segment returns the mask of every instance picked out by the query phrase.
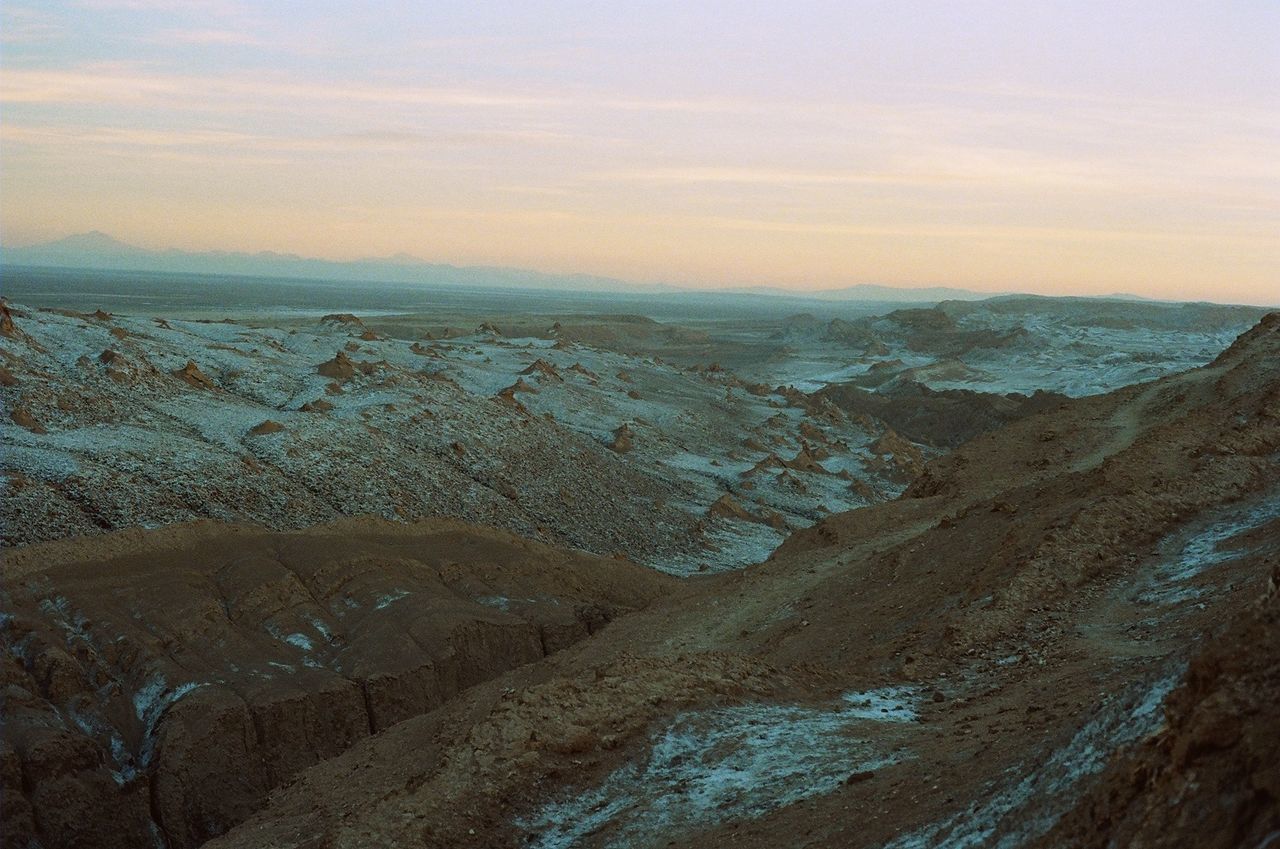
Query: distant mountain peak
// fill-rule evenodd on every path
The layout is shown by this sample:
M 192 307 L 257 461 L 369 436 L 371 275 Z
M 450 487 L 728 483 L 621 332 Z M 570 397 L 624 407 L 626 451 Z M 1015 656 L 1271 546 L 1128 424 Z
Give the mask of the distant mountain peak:
M 45 255 L 55 259 L 77 259 L 81 257 L 141 257 L 151 255 L 151 251 L 123 242 L 100 230 L 93 230 L 86 232 L 73 234 L 57 240 L 25 248 L 7 248 L 4 253 L 8 257 L 30 254 Z
M 382 259 L 382 261 L 398 264 L 424 264 L 424 260 L 407 252 L 397 252 Z
M 126 243 L 98 229 L 27 247 L 2 247 L 0 261 L 11 266 L 55 267 L 169 273 L 219 274 L 275 278 L 299 278 L 360 283 L 377 282 L 407 284 L 426 283 L 477 286 L 636 292 L 666 291 L 670 287 L 591 276 L 547 273 L 506 267 L 458 266 L 429 262 L 403 252 L 387 257 L 352 260 L 330 260 L 274 251 L 247 252 L 218 250 L 196 252 L 174 248 L 156 251 Z
M 50 246 L 54 245 L 73 246 L 82 248 L 115 249 L 123 249 L 133 251 L 144 250 L 135 246 L 119 240 L 109 234 L 99 230 L 94 230 L 70 235 L 60 240 L 50 243 Z

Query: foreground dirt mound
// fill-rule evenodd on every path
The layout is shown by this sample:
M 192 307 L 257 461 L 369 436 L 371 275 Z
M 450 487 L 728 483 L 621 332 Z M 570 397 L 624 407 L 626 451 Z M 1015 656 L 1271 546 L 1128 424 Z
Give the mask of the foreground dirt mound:
M 1202 847 L 1208 849 L 1268 846 L 1280 832 L 1280 719 L 1275 712 L 1280 700 L 1280 595 L 1276 591 L 1280 567 L 1272 575 L 1267 594 L 1193 660 L 1184 683 L 1168 697 L 1165 728 L 1133 750 L 1114 758 L 1099 782 L 1036 846 L 1043 847 Z
M 502 532 L 442 519 L 400 525 L 378 520 L 346 520 L 304 532 L 282 533 L 208 523 L 39 545 L 8 552 L 3 565 L 0 680 L 5 694 L 0 770 L 4 782 L 3 845 L 132 847 L 144 845 L 195 846 L 246 818 L 264 803 L 268 793 L 304 769 L 397 722 L 432 709 L 469 686 L 568 646 L 603 626 L 621 611 L 642 607 L 671 588 L 672 580 L 627 562 L 551 548 Z

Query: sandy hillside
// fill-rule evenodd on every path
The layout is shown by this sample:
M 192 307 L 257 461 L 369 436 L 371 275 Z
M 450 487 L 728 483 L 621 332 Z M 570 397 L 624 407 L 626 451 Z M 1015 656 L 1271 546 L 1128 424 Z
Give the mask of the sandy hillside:
M 382 451 L 402 447 L 406 426 L 377 416 L 409 415 L 388 392 L 428 393 L 432 424 L 416 439 L 439 440 L 484 418 L 460 453 L 450 445 L 394 474 L 338 475 L 360 486 L 401 485 L 419 467 L 478 480 L 461 456 L 470 450 L 601 458 L 599 464 L 557 470 L 623 492 L 627 481 L 666 493 L 550 510 L 570 524 L 544 536 L 600 551 L 660 552 L 668 528 L 644 512 L 662 502 L 697 558 L 765 546 L 747 526 L 786 540 L 769 558 L 745 569 L 678 580 L 624 559 L 544 544 L 511 532 L 544 508 L 514 497 L 495 529 L 447 519 L 342 518 L 299 531 L 206 521 L 106 532 L 7 549 L 3 567 L 5 841 L 53 846 L 782 846 L 1103 845 L 1120 836 L 1136 845 L 1182 845 L 1200 830 L 1217 845 L 1258 845 L 1279 826 L 1273 767 L 1276 607 L 1280 541 L 1280 314 L 1271 314 L 1206 366 L 1095 396 L 992 399 L 893 376 L 884 397 L 754 386 L 721 368 L 678 368 L 614 352 L 509 340 L 495 326 L 448 347 L 386 338 L 342 314 L 305 333 L 200 323 L 180 327 L 186 346 L 270 364 L 239 372 L 210 353 L 204 366 L 175 345 L 172 323 L 126 359 L 81 362 L 90 331 L 124 342 L 144 329 L 112 317 L 12 312 L 5 327 L 9 383 L 12 427 L 29 435 L 6 473 L 11 494 L 47 506 L 57 464 L 76 463 L 62 486 L 109 480 L 129 452 L 95 453 L 136 432 L 136 467 L 154 470 L 117 516 L 129 525 L 181 480 L 252 510 L 258 488 L 240 451 L 275 476 L 279 496 L 302 503 L 319 434 L 346 445 L 360 431 Z M 672 419 L 662 438 L 701 433 L 704 468 L 663 476 L 651 420 L 637 415 L 601 434 L 538 413 L 533 403 L 639 404 L 650 388 L 704 412 Z M 848 512 L 782 511 L 767 493 L 828 479 L 903 493 Z M 971 438 L 947 454 L 910 397 L 972 429 Z M 891 320 L 936 340 L 970 332 L 914 310 Z M 1194 820 L 1168 812 L 1169 799 L 1215 799 L 1223 813 Z M 130 490 L 114 477 L 97 494 L 82 488 L 70 515 Z M 391 355 L 435 360 L 438 352 L 450 376 L 395 365 Z M 741 419 L 691 398 L 741 397 Z M 593 356 L 634 358 L 611 378 Z M 760 442 L 771 419 L 787 429 L 776 447 Z M 706 455 L 751 438 L 737 461 Z M 842 450 L 864 477 L 834 475 Z M 211 410 L 247 426 L 209 425 Z M 760 497 L 740 482 L 768 475 Z

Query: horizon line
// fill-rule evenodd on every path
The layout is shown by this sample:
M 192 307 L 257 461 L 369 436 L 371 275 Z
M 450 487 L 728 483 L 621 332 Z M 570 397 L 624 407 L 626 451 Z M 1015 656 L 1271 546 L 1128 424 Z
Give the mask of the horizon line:
M 273 280 L 323 281 L 315 276 L 268 271 L 164 270 L 142 267 L 108 267 L 92 263 L 91 258 L 71 259 L 72 264 L 9 262 L 8 251 L 48 248 L 77 237 L 100 236 L 119 246 L 141 252 L 159 261 L 172 254 L 187 257 L 217 256 L 319 263 L 338 266 L 394 262 L 408 268 L 417 266 L 475 272 L 489 270 L 529 274 L 562 279 L 583 278 L 635 288 L 630 292 L 592 288 L 576 290 L 584 293 L 644 295 L 648 296 L 700 294 L 795 298 L 839 303 L 839 299 L 825 299 L 820 296 L 867 289 L 920 294 L 933 289 L 978 296 L 961 300 L 981 301 L 1005 297 L 1144 302 L 1154 304 L 1202 304 L 1280 309 L 1280 301 L 1269 303 L 1226 302 L 1203 299 L 1170 299 L 1119 291 L 1102 294 L 1046 294 L 1021 289 L 985 290 L 941 283 L 892 284 L 866 281 L 822 288 L 793 288 L 771 283 L 697 284 L 639 280 L 587 272 L 548 271 L 536 268 L 484 263 L 458 263 L 426 259 L 407 252 L 347 259 L 339 259 L 270 250 L 256 252 L 223 249 L 191 250 L 176 247 L 150 248 L 119 240 L 106 231 L 95 228 L 46 241 L 15 245 L 0 245 L 0 267 L 226 277 L 255 277 Z M 568 291 L 551 287 L 474 283 L 443 284 L 426 281 L 399 281 L 372 277 L 350 282 L 429 286 L 455 285 L 506 291 L 516 290 L 561 292 Z M 871 298 L 860 299 L 872 302 L 895 303 L 892 299 Z M 935 303 L 954 299 L 942 296 Z

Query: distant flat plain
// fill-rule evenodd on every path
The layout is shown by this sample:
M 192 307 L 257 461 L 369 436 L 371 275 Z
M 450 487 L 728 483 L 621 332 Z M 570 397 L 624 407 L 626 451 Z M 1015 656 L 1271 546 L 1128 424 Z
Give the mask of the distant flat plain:
M 335 312 L 354 312 L 363 316 L 428 312 L 442 315 L 545 314 L 630 313 L 664 321 L 687 323 L 776 318 L 801 311 L 819 309 L 828 316 L 850 318 L 880 313 L 906 303 L 879 301 L 830 302 L 799 296 L 758 295 L 695 290 L 658 293 L 567 292 L 547 290 L 370 281 L 358 283 L 309 279 L 14 266 L 0 268 L 0 291 L 7 299 L 31 306 L 173 317 L 250 319 L 267 315 L 319 315 Z

